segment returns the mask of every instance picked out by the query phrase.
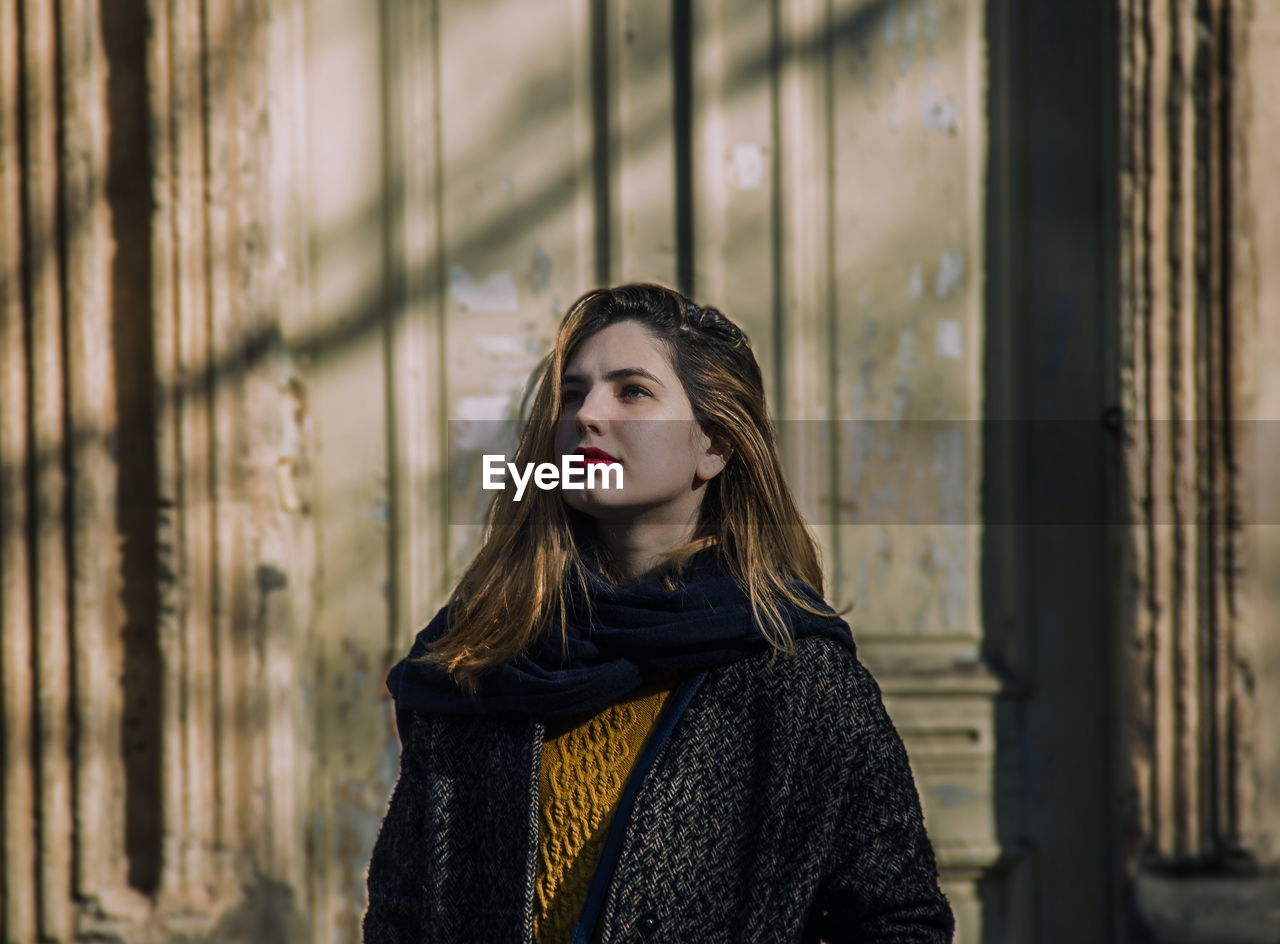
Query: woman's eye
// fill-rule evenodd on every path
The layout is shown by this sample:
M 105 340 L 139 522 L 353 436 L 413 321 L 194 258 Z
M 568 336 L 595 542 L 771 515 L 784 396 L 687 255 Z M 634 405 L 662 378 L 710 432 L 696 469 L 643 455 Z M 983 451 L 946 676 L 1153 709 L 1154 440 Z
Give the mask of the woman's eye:
M 622 388 L 620 396 L 624 399 L 635 399 L 653 396 L 644 386 L 630 384 Z M 561 399 L 561 405 L 567 405 L 583 399 L 583 391 L 575 389 L 562 390 Z

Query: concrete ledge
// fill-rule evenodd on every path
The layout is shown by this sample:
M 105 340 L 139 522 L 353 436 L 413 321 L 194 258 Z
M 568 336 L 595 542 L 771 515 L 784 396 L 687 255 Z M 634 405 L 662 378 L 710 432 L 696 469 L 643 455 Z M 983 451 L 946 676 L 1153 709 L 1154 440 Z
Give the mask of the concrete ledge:
M 1280 874 L 1252 877 L 1183 877 L 1140 875 L 1134 880 L 1133 903 L 1136 921 L 1150 944 L 1280 944 Z

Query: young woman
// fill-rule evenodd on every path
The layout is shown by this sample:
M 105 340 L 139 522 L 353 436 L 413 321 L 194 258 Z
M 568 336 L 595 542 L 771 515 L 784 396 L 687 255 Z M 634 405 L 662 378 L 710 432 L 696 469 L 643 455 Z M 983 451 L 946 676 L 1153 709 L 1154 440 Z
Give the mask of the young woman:
M 449 599 L 388 678 L 402 743 L 400 774 L 369 863 L 365 944 L 607 944 L 624 941 L 870 944 L 951 941 L 954 919 L 942 893 L 908 759 L 872 678 L 857 659 L 849 625 L 824 602 L 820 558 L 783 477 L 756 360 L 744 333 L 722 314 L 657 284 L 638 284 L 590 292 L 572 305 L 542 368 L 514 461 L 517 469 L 573 454 L 622 467 L 622 487 L 548 490 L 497 493 L 482 545 Z

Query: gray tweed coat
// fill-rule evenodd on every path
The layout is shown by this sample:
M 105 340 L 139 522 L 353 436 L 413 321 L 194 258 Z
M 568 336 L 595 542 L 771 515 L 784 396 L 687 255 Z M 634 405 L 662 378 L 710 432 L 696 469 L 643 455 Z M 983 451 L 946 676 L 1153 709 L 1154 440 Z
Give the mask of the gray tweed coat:
M 884 709 L 877 683 L 851 652 L 833 640 L 816 635 L 799 638 L 795 657 L 768 664 L 768 651 L 707 672 L 699 685 L 673 692 L 653 733 L 635 768 L 609 833 L 617 863 L 596 873 L 597 920 L 583 919 L 574 940 L 668 942 L 675 944 L 895 944 L 951 942 L 955 922 L 940 887 L 905 749 Z M 544 730 L 539 719 L 517 715 L 436 715 L 402 712 L 400 774 L 373 851 L 368 874 L 369 905 L 363 923 L 365 944 L 531 944 L 537 846 L 539 766 Z

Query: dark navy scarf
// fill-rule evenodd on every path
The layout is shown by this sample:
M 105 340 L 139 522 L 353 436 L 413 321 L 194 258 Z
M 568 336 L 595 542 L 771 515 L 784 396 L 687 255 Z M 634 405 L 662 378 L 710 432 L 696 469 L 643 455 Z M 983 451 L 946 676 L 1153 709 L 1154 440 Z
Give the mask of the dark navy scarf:
M 409 710 L 451 713 L 515 712 L 546 717 L 595 710 L 628 695 L 656 673 L 675 672 L 684 674 L 729 664 L 769 646 L 752 621 L 748 596 L 725 569 L 724 558 L 715 545 L 692 554 L 676 575 L 677 589 L 667 590 L 660 575 L 627 587 L 617 588 L 604 576 L 589 554 L 584 554 L 593 621 L 588 619 L 584 601 L 575 593 L 567 602 L 567 654 L 563 651 L 558 622 L 548 626 L 529 650 L 481 677 L 478 694 L 467 696 L 440 667 L 411 662 L 447 630 L 448 607 L 442 608 L 417 637 L 408 656 L 393 667 L 386 681 L 400 718 Z M 784 619 L 794 637 L 820 632 L 856 651 L 849 626 L 811 587 L 801 581 L 796 586 L 827 614 L 817 617 L 781 600 Z

